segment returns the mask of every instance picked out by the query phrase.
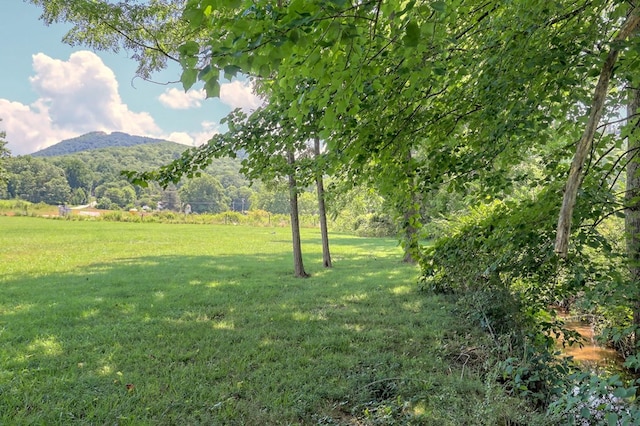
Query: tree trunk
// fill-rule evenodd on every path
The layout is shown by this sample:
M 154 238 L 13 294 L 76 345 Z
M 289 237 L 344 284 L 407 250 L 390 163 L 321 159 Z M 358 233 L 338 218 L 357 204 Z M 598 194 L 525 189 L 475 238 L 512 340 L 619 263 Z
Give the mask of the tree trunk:
M 301 247 L 300 230 L 298 206 L 298 201 L 297 184 L 293 170 L 289 175 L 290 210 L 293 248 L 294 268 L 294 272 L 295 276 L 304 278 L 309 276 L 304 269 Z M 289 164 L 293 166 L 295 159 L 293 151 L 287 151 L 287 159 Z
M 640 326 L 640 155 L 638 155 L 640 148 L 640 132 L 638 128 L 638 119 L 634 117 L 640 108 L 640 89 L 634 89 L 629 90 L 629 101 L 627 107 L 627 120 L 628 124 L 632 123 L 633 128 L 629 133 L 627 140 L 627 156 L 625 204 L 625 228 L 628 264 L 632 289 L 629 293 L 636 295 L 632 299 L 633 321 L 637 330 Z M 636 349 L 640 341 L 640 333 L 636 332 L 635 337 Z
M 322 172 L 318 171 L 316 176 L 318 207 L 322 243 L 323 261 L 323 267 L 331 269 L 332 265 L 329 247 L 328 231 L 327 222 L 325 202 L 325 193 Z M 314 140 L 314 154 L 317 159 L 320 155 L 320 139 L 316 136 Z
M 408 263 L 415 263 L 416 261 L 415 255 L 417 254 L 418 246 L 418 228 L 414 225 L 415 221 L 415 218 L 418 214 L 416 207 L 418 203 L 418 195 L 415 186 L 414 170 L 413 170 L 411 149 L 409 148 L 406 154 L 406 162 L 407 178 L 409 181 L 408 205 L 404 207 L 403 211 L 404 233 L 404 255 L 403 262 Z
M 603 112 L 605 99 L 608 91 L 609 83 L 621 48 L 612 43 L 612 47 L 602 67 L 598 82 L 595 89 L 588 122 L 576 149 L 565 188 L 562 205 L 558 220 L 555 249 L 559 256 L 565 258 L 568 252 L 568 244 L 574 207 L 578 191 L 583 179 L 582 169 L 588 154 L 591 150 L 596 129 Z M 640 23 L 639 7 L 635 7 L 630 13 L 614 41 L 624 41 L 634 32 Z
M 412 223 L 413 217 L 417 214 L 415 209 L 413 206 L 413 199 L 411 205 L 404 213 L 405 231 L 405 246 L 404 248 L 405 252 L 403 262 L 408 263 L 416 263 L 415 254 L 417 247 L 417 229 Z M 411 194 L 414 196 L 415 199 L 415 194 Z

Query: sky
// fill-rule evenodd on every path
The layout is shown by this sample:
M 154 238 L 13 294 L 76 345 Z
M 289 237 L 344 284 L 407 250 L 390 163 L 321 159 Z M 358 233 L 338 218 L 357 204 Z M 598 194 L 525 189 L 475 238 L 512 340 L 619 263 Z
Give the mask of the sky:
M 29 154 L 67 139 L 95 131 L 110 133 L 116 131 L 142 136 L 154 137 L 194 146 L 202 144 L 221 129 L 219 122 L 231 110 L 238 107 L 249 111 L 261 105 L 259 99 L 254 96 L 248 83 L 240 80 L 222 82 L 220 99 L 206 99 L 201 86 L 185 93 L 180 83 L 171 83 L 179 80 L 181 71 L 179 65 L 173 65 L 154 77 L 155 82 L 145 81 L 135 76 L 136 62 L 128 58 L 127 52 L 94 52 L 80 46 L 71 47 L 61 41 L 69 27 L 66 23 L 47 26 L 39 18 L 41 10 L 37 7 L 19 0 L 0 0 L 0 15 L 4 18 L 0 30 L 0 128 L 6 132 L 7 147 L 13 155 Z

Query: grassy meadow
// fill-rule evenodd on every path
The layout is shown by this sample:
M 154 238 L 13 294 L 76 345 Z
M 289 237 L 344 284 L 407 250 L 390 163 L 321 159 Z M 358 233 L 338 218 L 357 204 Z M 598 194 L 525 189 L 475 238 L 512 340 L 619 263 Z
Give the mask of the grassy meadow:
M 190 425 L 339 424 L 347 425 L 390 424 L 456 425 L 461 424 L 531 424 L 524 402 L 507 397 L 499 385 L 479 373 L 488 371 L 490 359 L 473 351 L 485 337 L 454 313 L 448 300 L 419 292 L 415 284 L 418 270 L 401 262 L 401 251 L 394 239 L 368 239 L 339 234 L 330 236 L 334 269 L 322 269 L 320 235 L 316 229 L 303 229 L 303 247 L 308 279 L 293 278 L 289 229 L 236 226 L 76 221 L 0 216 L 0 424 Z

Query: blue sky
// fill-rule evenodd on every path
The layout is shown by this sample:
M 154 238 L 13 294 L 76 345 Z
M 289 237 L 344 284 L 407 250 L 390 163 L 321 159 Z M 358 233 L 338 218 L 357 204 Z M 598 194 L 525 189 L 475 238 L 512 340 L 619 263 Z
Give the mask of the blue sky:
M 61 41 L 69 26 L 63 24 L 45 25 L 39 18 L 41 9 L 18 0 L 0 0 L 0 16 L 4 17 L 0 30 L 0 129 L 7 132 L 8 147 L 14 155 L 28 154 L 66 139 L 92 131 L 121 131 L 136 135 L 156 137 L 191 145 L 200 145 L 219 130 L 219 120 L 234 108 L 255 109 L 260 102 L 252 93 L 248 83 L 240 81 L 222 82 L 221 99 L 205 99 L 200 87 L 185 94 L 180 84 L 154 84 L 135 77 L 136 63 L 128 58 L 127 52 L 93 52 L 80 46 L 70 47 Z M 173 65 L 153 78 L 159 83 L 179 80 L 180 66 Z

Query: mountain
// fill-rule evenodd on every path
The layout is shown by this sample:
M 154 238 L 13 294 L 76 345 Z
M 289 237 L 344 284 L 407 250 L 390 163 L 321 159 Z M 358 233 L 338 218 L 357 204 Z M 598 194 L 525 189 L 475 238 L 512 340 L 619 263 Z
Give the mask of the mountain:
M 48 157 L 66 155 L 84 151 L 96 150 L 97 149 L 115 147 L 128 147 L 147 144 L 167 143 L 167 141 L 147 137 L 135 136 L 120 132 L 114 132 L 110 134 L 103 132 L 91 132 L 72 139 L 64 140 L 56 144 L 36 152 L 30 155 L 37 157 Z M 182 147 L 186 150 L 186 145 Z

